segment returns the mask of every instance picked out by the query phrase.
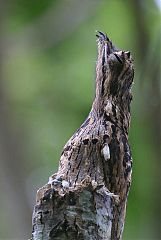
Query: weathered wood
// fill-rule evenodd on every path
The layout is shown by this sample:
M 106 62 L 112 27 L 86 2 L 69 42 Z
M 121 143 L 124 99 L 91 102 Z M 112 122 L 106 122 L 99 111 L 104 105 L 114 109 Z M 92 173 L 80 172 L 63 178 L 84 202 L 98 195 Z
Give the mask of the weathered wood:
M 130 103 L 132 98 L 131 89 L 134 73 L 132 60 L 130 52 L 120 51 L 114 47 L 112 43 L 105 34 L 98 32 L 96 36 L 98 37 L 98 58 L 96 66 L 96 93 L 92 108 L 86 120 L 66 144 L 61 155 L 58 172 L 49 178 L 49 183 L 37 191 L 37 200 L 33 215 L 33 227 L 32 240 L 44 239 L 67 240 L 71 239 L 86 240 L 117 240 L 121 239 L 125 220 L 126 205 L 131 179 L 132 158 L 128 141 L 128 133 L 130 118 Z

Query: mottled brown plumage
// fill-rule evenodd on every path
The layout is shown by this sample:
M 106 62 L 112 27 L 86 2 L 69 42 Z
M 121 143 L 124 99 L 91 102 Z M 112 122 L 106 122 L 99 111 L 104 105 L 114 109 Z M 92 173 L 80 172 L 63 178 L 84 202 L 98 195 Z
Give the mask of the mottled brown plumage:
M 131 180 L 131 170 L 132 164 L 131 153 L 128 141 L 128 132 L 130 120 L 130 103 L 132 98 L 131 89 L 134 73 L 132 60 L 130 52 L 120 51 L 113 46 L 112 42 L 108 39 L 107 35 L 101 32 L 97 32 L 98 52 L 98 58 L 96 66 L 96 93 L 92 108 L 86 120 L 71 138 L 64 147 L 61 157 L 58 172 L 50 177 L 49 183 L 45 189 L 39 191 L 38 202 L 42 202 L 45 192 L 53 189 L 58 194 L 54 201 L 60 200 L 61 196 L 68 198 L 70 194 L 73 194 L 71 199 L 74 199 L 74 220 L 68 212 L 66 219 L 61 218 L 60 224 L 63 229 L 65 224 L 69 227 L 65 230 L 72 228 L 72 231 L 68 233 L 69 239 L 101 239 L 107 240 L 110 239 L 121 239 L 123 230 L 127 198 Z M 84 212 L 83 207 L 80 202 L 80 197 L 85 191 L 89 192 L 89 198 L 86 199 L 88 206 L 88 200 L 91 202 L 88 211 L 95 215 L 91 220 L 82 217 Z M 53 235 L 54 237 L 48 239 L 67 239 L 55 228 Z M 51 216 L 51 221 L 56 222 L 57 217 L 56 212 Z M 69 207 L 70 205 L 65 199 L 64 206 Z M 59 212 L 63 213 L 62 204 Z M 99 206 L 103 204 L 102 211 Z M 98 195 L 103 196 L 103 199 L 98 197 Z M 92 227 L 96 228 L 91 232 Z M 54 194 L 50 196 L 54 199 Z M 54 204 L 49 207 L 54 208 Z

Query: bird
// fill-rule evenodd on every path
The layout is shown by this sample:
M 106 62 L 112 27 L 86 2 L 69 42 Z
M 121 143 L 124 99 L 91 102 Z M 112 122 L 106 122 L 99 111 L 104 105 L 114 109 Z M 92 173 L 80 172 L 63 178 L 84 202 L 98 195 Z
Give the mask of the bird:
M 58 172 L 52 175 L 49 179 L 50 184 L 62 186 L 64 190 L 77 188 L 84 185 L 85 181 L 90 182 L 97 188 L 99 186 L 104 186 L 110 196 L 114 197 L 117 203 L 113 211 L 115 217 L 112 221 L 112 227 L 113 239 L 119 239 L 122 234 L 126 209 L 126 203 L 131 183 L 132 161 L 131 151 L 128 139 L 128 134 L 130 123 L 130 105 L 132 98 L 131 88 L 133 83 L 134 71 L 133 60 L 130 51 L 123 51 L 116 48 L 106 34 L 100 31 L 96 32 L 98 51 L 98 56 L 96 64 L 96 86 L 95 97 L 89 114 L 83 123 L 68 141 L 64 147 L 60 159 Z

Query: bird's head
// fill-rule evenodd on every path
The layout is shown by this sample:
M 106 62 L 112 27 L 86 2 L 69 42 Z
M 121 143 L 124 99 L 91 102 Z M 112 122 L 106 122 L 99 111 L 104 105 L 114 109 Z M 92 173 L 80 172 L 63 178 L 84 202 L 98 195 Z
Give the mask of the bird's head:
M 98 94 L 100 98 L 101 97 L 111 96 L 117 98 L 117 97 L 126 95 L 131 91 L 131 87 L 133 80 L 134 71 L 133 66 L 133 61 L 131 55 L 129 51 L 121 51 L 116 48 L 109 39 L 106 34 L 103 33 L 99 31 L 98 30 L 96 35 L 98 39 L 97 38 L 98 48 L 98 57 L 96 69 L 97 78 L 96 80 L 97 84 L 96 95 Z

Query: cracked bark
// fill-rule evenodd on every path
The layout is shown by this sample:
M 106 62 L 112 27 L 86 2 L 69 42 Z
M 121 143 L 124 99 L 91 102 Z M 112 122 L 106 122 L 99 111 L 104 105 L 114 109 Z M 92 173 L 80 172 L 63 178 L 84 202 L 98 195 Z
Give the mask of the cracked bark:
M 86 120 L 69 140 L 65 146 L 61 155 L 58 172 L 51 176 L 48 183 L 37 192 L 37 196 L 36 203 L 33 214 L 33 223 L 32 240 L 44 239 L 55 240 L 76 240 L 117 240 L 121 239 L 124 226 L 127 199 L 131 181 L 131 175 L 132 161 L 130 147 L 128 141 L 128 133 L 130 118 L 130 103 L 132 98 L 131 89 L 134 73 L 132 60 L 130 52 L 120 51 L 115 47 L 105 34 L 98 32 L 97 36 L 98 50 L 98 57 L 96 67 L 96 93 L 92 108 Z

